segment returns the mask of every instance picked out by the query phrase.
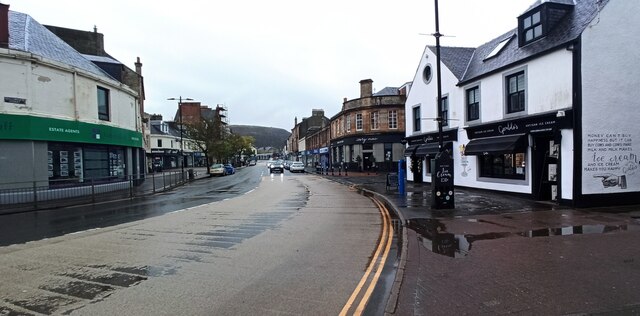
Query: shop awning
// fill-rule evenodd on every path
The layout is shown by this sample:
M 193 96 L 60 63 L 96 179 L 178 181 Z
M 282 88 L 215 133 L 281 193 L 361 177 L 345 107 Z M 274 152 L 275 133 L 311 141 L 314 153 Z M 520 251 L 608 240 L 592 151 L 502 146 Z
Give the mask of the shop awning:
M 525 134 L 517 134 L 513 135 L 491 137 L 471 139 L 464 149 L 465 155 L 478 155 L 507 153 L 524 152 L 528 145 L 528 139 Z
M 439 152 L 439 148 L 438 143 L 426 143 L 428 144 L 423 144 L 418 147 L 415 152 L 416 156 L 427 156 L 431 155 L 434 156 Z
M 404 156 L 406 157 L 411 156 L 415 154 L 415 150 L 420 146 L 418 145 L 410 145 L 405 149 Z

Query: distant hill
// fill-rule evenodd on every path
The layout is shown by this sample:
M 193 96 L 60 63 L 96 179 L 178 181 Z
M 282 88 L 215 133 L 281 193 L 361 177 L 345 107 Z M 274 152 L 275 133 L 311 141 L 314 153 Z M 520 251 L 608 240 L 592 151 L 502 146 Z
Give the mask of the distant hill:
M 251 136 L 256 140 L 254 145 L 256 148 L 265 147 L 270 147 L 283 148 L 286 144 L 286 142 L 291 133 L 285 129 L 279 128 L 257 126 L 239 125 L 230 125 L 231 130 L 234 134 L 238 134 L 242 136 Z

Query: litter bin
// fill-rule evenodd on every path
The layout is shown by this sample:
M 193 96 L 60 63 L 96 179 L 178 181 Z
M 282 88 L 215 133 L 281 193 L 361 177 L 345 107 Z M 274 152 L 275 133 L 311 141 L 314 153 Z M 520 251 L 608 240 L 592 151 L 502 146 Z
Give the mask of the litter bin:
M 190 180 L 194 180 L 195 178 L 195 176 L 194 169 L 188 169 L 188 179 Z

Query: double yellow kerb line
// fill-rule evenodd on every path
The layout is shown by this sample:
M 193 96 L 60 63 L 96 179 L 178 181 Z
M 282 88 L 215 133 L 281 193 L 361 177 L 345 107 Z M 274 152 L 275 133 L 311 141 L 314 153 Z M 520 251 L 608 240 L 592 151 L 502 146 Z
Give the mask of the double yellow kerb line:
M 380 211 L 383 220 L 381 237 L 376 250 L 363 276 L 340 313 L 339 316 L 348 315 L 361 315 L 365 309 L 366 305 L 370 298 L 382 272 L 385 263 L 389 254 L 393 238 L 393 226 L 389 212 L 385 205 L 374 197 L 370 197 Z M 353 311 L 355 304 L 357 305 Z

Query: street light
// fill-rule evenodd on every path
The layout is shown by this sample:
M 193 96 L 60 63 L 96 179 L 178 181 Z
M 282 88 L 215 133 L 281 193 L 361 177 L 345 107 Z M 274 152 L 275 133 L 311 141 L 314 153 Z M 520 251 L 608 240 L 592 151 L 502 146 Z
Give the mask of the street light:
M 450 144 L 447 146 L 450 151 L 445 151 L 443 144 L 443 122 L 445 118 L 443 119 L 441 77 L 441 54 L 440 39 L 443 35 L 439 31 L 439 17 L 438 0 L 434 0 L 435 8 L 435 32 L 433 35 L 436 40 L 436 65 L 437 87 L 437 102 L 438 144 L 438 153 L 435 159 L 435 170 L 432 170 L 432 207 L 436 209 L 442 209 L 446 208 L 451 209 L 455 207 L 454 194 L 454 179 L 452 149 Z
M 183 99 L 180 95 L 179 98 L 169 98 L 166 100 L 178 100 L 179 123 L 180 135 L 180 156 L 182 160 L 181 163 L 181 176 L 184 180 L 184 164 L 185 162 L 183 148 L 183 136 L 182 115 L 182 103 Z M 188 98 L 184 98 L 185 101 L 191 101 L 194 99 Z

